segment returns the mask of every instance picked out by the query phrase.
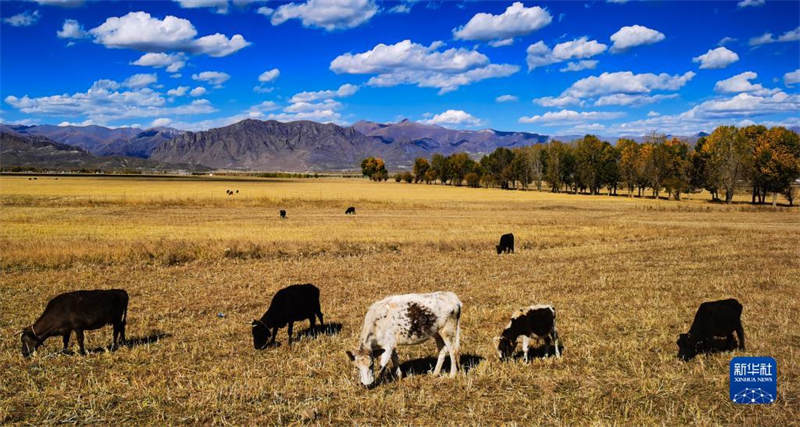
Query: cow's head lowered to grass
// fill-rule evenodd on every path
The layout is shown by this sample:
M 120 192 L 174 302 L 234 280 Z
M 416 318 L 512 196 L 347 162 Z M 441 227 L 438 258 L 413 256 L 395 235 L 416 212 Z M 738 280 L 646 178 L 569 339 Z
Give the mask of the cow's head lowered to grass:
M 365 386 L 371 386 L 375 380 L 374 369 L 374 358 L 380 356 L 383 352 L 383 350 L 371 351 L 361 348 L 354 352 L 346 351 L 348 358 L 356 369 L 358 370 L 360 382 Z
M 271 335 L 267 326 L 262 321 L 258 320 L 252 320 L 252 330 L 254 349 L 261 350 L 266 348 L 269 339 Z

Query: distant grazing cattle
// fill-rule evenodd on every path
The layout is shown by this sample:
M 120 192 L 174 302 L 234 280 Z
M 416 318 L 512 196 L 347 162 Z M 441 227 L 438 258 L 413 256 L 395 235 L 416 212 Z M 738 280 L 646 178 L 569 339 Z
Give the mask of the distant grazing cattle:
M 727 349 L 732 349 L 734 341 L 733 332 L 737 332 L 739 349 L 745 350 L 745 341 L 743 328 L 741 322 L 742 305 L 735 299 L 727 299 L 702 303 L 698 309 L 688 333 L 680 334 L 677 343 L 679 348 L 678 357 L 683 360 L 688 360 L 694 357 L 699 353 L 704 353 L 716 350 L 715 337 L 725 338 L 728 344 Z
M 24 329 L 21 336 L 23 357 L 27 357 L 37 349 L 48 338 L 52 336 L 62 336 L 64 349 L 67 350 L 70 334 L 75 331 L 81 353 L 85 354 L 84 341 L 84 331 L 98 329 L 110 324 L 113 326 L 113 347 L 125 341 L 125 329 L 127 313 L 128 295 L 125 290 L 114 289 L 110 290 L 98 290 L 78 291 L 60 294 L 49 301 L 44 312 L 31 326 Z
M 269 308 L 260 320 L 252 320 L 252 331 L 254 348 L 260 350 L 265 348 L 269 345 L 275 343 L 278 329 L 288 325 L 288 342 L 291 346 L 293 322 L 308 319 L 312 330 L 315 326 L 315 316 L 319 318 L 320 324 L 324 325 L 319 299 L 319 289 L 311 284 L 295 284 L 279 290 L 272 299 Z
M 354 353 L 346 352 L 348 357 L 358 370 L 361 383 L 367 387 L 375 381 L 373 369 L 373 358 L 380 354 L 378 379 L 384 374 L 387 364 L 392 361 L 398 377 L 402 376 L 395 346 L 420 344 L 434 337 L 439 351 L 434 376 L 439 374 L 445 358 L 449 352 L 451 362 L 450 377 L 455 376 L 459 363 L 461 301 L 453 292 L 435 292 L 427 294 L 411 294 L 390 296 L 371 305 L 366 314 L 360 337 L 359 346 Z
M 504 359 L 512 355 L 516 347 L 518 337 L 522 337 L 523 358 L 527 363 L 530 339 L 543 340 L 547 347 L 553 346 L 556 357 L 560 357 L 559 340 L 555 322 L 556 314 L 555 309 L 549 305 L 535 305 L 519 310 L 513 314 L 509 323 L 503 331 L 500 336 L 493 338 L 499 359 Z
M 346 209 L 345 214 L 354 214 L 356 213 L 355 209 L 356 208 L 351 206 Z
M 232 193 L 233 192 L 229 189 L 226 189 L 226 194 L 230 196 Z
M 238 188 L 236 191 L 235 189 L 235 193 L 238 194 L 239 192 Z
M 506 253 L 514 253 L 514 236 L 512 233 L 508 233 L 501 236 L 499 244 L 500 245 L 496 245 L 497 254 Z
M 286 217 L 286 212 L 285 210 L 281 210 L 279 211 L 280 217 L 280 218 L 285 219 Z

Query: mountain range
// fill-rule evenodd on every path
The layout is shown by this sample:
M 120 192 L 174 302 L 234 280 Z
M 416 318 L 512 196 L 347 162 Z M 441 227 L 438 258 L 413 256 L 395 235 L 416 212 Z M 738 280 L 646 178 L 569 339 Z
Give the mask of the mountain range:
M 169 164 L 153 160 L 127 156 L 97 156 L 79 147 L 57 142 L 43 136 L 19 133 L 5 125 L 0 125 L 0 167 L 6 170 L 18 168 L 26 168 L 52 170 L 62 170 L 71 171 L 84 169 L 93 170 L 106 170 L 173 171 L 180 169 L 207 170 L 207 168 L 180 164 Z
M 69 165 L 84 161 L 96 165 L 98 157 L 125 159 L 147 159 L 155 161 L 149 165 L 178 165 L 182 167 L 268 171 L 332 171 L 357 170 L 362 159 L 369 156 L 382 157 L 391 170 L 410 169 L 416 157 L 429 157 L 436 152 L 446 155 L 463 151 L 475 157 L 490 153 L 499 147 L 511 148 L 547 142 L 552 139 L 569 141 L 583 136 L 553 136 L 524 132 L 507 132 L 490 129 L 476 130 L 460 130 L 406 120 L 393 123 L 360 121 L 346 127 L 309 121 L 282 122 L 247 119 L 227 126 L 196 132 L 160 127 L 145 130 L 131 127 L 109 128 L 100 126 L 0 125 L 0 129 L 25 140 L 41 151 L 41 144 L 50 141 L 51 162 L 69 157 Z M 1 164 L 7 165 L 10 158 L 18 162 L 26 156 L 37 157 L 31 153 L 15 157 L 5 146 Z M 687 137 L 692 142 L 706 133 L 701 133 Z M 613 142 L 617 138 L 602 138 Z

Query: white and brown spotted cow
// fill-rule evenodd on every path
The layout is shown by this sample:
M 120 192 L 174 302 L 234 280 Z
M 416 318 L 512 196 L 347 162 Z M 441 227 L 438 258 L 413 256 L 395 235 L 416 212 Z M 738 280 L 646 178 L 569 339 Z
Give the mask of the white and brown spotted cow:
M 513 314 L 509 323 L 500 336 L 493 338 L 499 359 L 503 359 L 511 355 L 516 347 L 518 338 L 522 336 L 523 358 L 527 363 L 530 339 L 543 340 L 547 346 L 553 345 L 556 357 L 560 357 L 559 340 L 555 322 L 556 314 L 555 309 L 549 305 L 534 305 L 519 310 Z
M 458 297 L 452 292 L 436 292 L 425 294 L 393 295 L 372 304 L 366 314 L 360 337 L 359 346 L 355 352 L 347 351 L 348 357 L 358 370 L 361 382 L 367 387 L 375 381 L 373 369 L 374 357 L 380 354 L 378 379 L 382 376 L 388 363 L 392 361 L 399 379 L 402 375 L 396 351 L 398 345 L 413 345 L 422 343 L 432 338 L 435 339 L 439 353 L 433 373 L 437 376 L 448 353 L 451 361 L 450 377 L 455 376 L 459 362 L 460 318 L 462 305 Z

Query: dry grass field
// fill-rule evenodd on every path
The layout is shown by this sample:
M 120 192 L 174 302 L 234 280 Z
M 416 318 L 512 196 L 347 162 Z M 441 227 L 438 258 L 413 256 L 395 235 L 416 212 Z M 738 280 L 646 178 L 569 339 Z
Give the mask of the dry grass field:
M 712 204 L 699 194 L 684 202 L 370 182 L 354 179 L 279 180 L 234 178 L 225 180 L 50 177 L 0 177 L 0 424 L 98 423 L 203 423 L 226 424 L 350 423 L 373 424 L 711 424 L 784 425 L 797 423 L 800 411 L 800 210 Z M 431 377 L 435 344 L 399 349 L 408 378 L 362 389 L 343 351 L 354 347 L 368 304 L 389 294 L 454 290 L 464 303 L 461 340 L 464 371 L 454 379 Z M 21 358 L 18 332 L 35 320 L 51 297 L 71 289 L 125 288 L 131 296 L 127 333 L 132 345 L 113 352 L 103 350 L 111 341 L 111 327 L 87 333 L 89 356 L 60 354 L 61 341 L 54 337 L 29 360 Z M 255 352 L 248 322 L 262 315 L 275 291 L 289 284 L 307 282 L 318 285 L 326 321 L 342 325 L 339 332 L 304 337 L 289 349 L 284 328 L 279 335 L 282 346 Z M 743 302 L 748 351 L 701 356 L 687 363 L 676 360 L 678 333 L 687 330 L 700 302 L 733 296 Z M 514 309 L 534 303 L 552 303 L 558 311 L 558 327 L 564 346 L 563 359 L 499 362 L 490 345 Z M 771 405 L 733 405 L 728 398 L 728 361 L 735 355 L 771 355 L 778 361 L 778 401 Z M 515 233 L 518 253 L 500 257 L 493 252 L 500 233 Z M 344 208 L 356 205 L 357 216 L 344 216 Z M 277 218 L 281 207 L 289 211 L 287 220 Z M 239 189 L 237 196 L 225 196 L 225 189 Z

